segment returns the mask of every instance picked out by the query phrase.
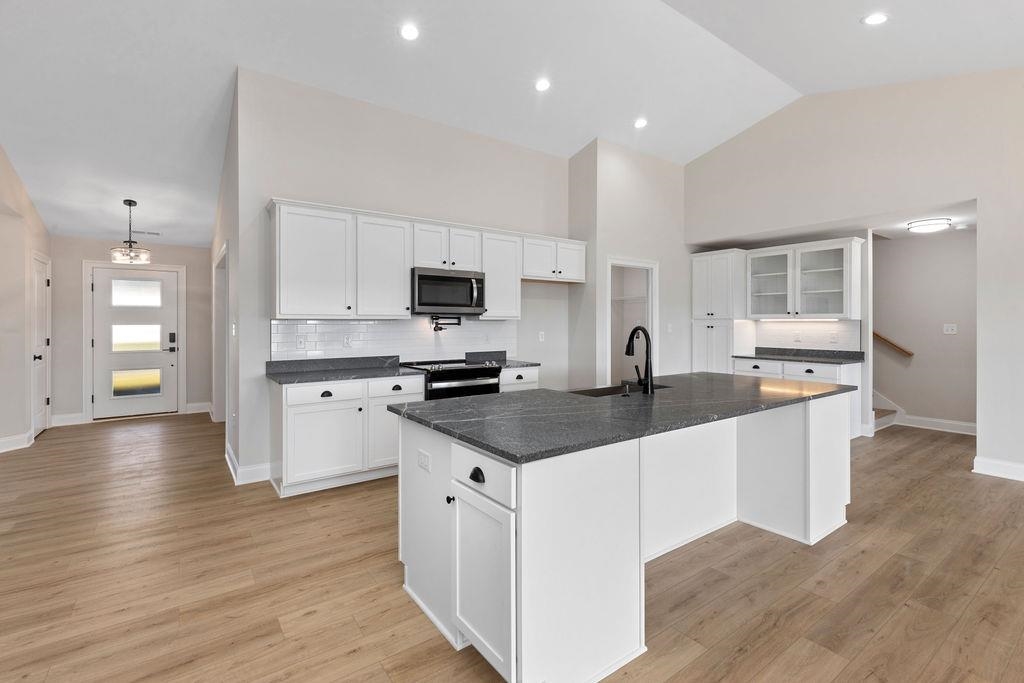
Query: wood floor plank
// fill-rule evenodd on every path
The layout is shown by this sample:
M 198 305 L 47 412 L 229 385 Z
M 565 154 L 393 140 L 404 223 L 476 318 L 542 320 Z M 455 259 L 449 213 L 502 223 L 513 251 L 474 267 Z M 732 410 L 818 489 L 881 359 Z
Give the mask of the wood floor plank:
M 821 646 L 805 638 L 800 638 L 751 679 L 760 683 L 791 683 L 795 681 L 831 681 L 849 664 L 848 660 Z

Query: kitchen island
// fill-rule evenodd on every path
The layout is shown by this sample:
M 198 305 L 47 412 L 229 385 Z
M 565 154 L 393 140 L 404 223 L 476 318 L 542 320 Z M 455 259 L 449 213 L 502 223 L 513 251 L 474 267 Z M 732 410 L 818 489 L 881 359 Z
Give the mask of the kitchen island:
M 738 520 L 812 545 L 844 524 L 849 494 L 849 394 L 855 387 L 711 373 L 696 373 L 655 378 L 662 387 L 652 396 L 636 393 L 598 397 L 543 390 L 394 405 L 387 408 L 402 418 L 399 469 L 400 557 L 405 566 L 405 589 L 456 649 L 473 644 L 507 681 L 597 681 L 644 652 L 644 562 Z

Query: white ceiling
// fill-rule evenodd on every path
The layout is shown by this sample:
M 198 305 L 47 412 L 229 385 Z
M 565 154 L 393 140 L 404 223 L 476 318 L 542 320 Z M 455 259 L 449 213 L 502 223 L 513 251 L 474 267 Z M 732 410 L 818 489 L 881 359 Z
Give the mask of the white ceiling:
M 208 245 L 215 211 L 236 64 L 565 157 L 599 136 L 670 160 L 687 162 L 800 96 L 795 90 L 660 0 L 524 0 L 498 3 L 475 0 L 96 0 L 72 3 L 62 0 L 0 0 L 0 139 L 49 228 L 56 233 L 122 238 L 127 222 L 122 197 L 138 199 L 137 227 L 164 233 L 146 241 Z M 412 44 L 397 37 L 398 24 L 409 18 L 420 24 L 421 38 Z M 552 89 L 540 95 L 532 87 L 539 75 L 550 77 Z M 644 131 L 633 130 L 632 121 L 641 114 L 651 122 Z
M 666 2 L 805 94 L 902 82 L 1024 65 L 1024 0 L 702 0 L 665 0 Z M 879 26 L 865 26 L 859 19 L 878 10 L 890 15 L 889 22 Z

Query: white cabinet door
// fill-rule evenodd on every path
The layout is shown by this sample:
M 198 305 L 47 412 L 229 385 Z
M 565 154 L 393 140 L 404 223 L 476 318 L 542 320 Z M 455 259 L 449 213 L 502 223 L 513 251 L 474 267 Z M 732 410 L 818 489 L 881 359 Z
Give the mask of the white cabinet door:
M 283 478 L 285 484 L 290 484 L 361 471 L 363 467 L 363 442 L 364 422 L 363 401 L 359 399 L 294 406 L 287 409 L 287 448 L 284 458 Z
M 407 222 L 359 215 L 357 222 L 358 283 L 357 294 L 357 312 L 359 316 L 376 317 L 410 317 L 410 286 L 412 255 L 411 225 Z
M 468 271 L 481 271 L 481 235 L 479 231 L 457 228 L 450 228 L 449 233 L 449 245 L 450 265 L 452 269 Z
M 522 273 L 523 277 L 550 279 L 555 279 L 557 275 L 557 243 L 552 240 L 532 238 L 523 238 L 523 258 Z
M 788 318 L 792 316 L 795 310 L 793 305 L 792 260 L 793 252 L 788 248 L 778 250 L 763 250 L 750 254 L 748 260 L 748 309 L 750 318 L 757 319 Z
M 516 236 L 494 233 L 483 233 L 482 238 L 482 271 L 485 275 L 485 313 L 480 316 L 481 319 L 520 319 L 521 302 L 522 239 Z
M 353 215 L 343 212 L 284 205 L 278 205 L 275 217 L 276 249 L 276 305 L 275 318 L 311 317 L 324 318 L 351 317 L 354 313 L 356 282 L 356 235 Z
M 700 320 L 694 320 L 692 326 L 692 372 L 708 372 L 710 360 L 709 355 L 710 351 L 709 346 L 709 322 Z
M 416 267 L 443 268 L 448 268 L 449 252 L 449 227 L 430 224 L 422 224 L 416 223 L 414 227 L 414 258 Z
M 368 399 L 368 416 L 366 469 L 371 469 L 393 465 L 397 464 L 399 457 L 399 417 L 387 410 L 387 406 L 394 403 L 403 403 L 422 399 L 422 395 L 398 395 Z
M 515 681 L 516 637 L 515 616 L 516 612 L 515 537 L 515 513 L 501 506 L 454 480 L 452 486 L 455 499 L 454 590 L 455 619 L 457 627 L 506 681 Z
M 708 328 L 708 372 L 730 373 L 732 369 L 731 364 L 731 323 L 714 322 Z
M 557 279 L 584 281 L 586 272 L 586 245 L 559 242 L 556 247 Z
M 710 294 L 709 317 L 720 318 L 732 318 L 733 314 L 732 283 L 732 270 L 731 266 L 732 258 L 731 254 L 720 254 L 710 257 L 710 271 L 709 280 Z
M 849 283 L 850 247 L 838 245 L 824 248 L 799 248 L 795 249 L 795 311 L 797 315 L 811 317 L 816 316 L 842 318 L 849 317 Z
M 708 317 L 711 311 L 710 272 L 711 261 L 710 257 L 693 257 L 691 263 L 691 279 L 692 313 L 694 319 Z

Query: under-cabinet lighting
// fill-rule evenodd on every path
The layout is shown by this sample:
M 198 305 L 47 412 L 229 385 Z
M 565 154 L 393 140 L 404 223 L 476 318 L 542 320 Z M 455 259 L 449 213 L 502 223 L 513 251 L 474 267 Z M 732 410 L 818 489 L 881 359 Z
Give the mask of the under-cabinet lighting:
M 792 318 L 768 319 L 763 320 L 763 322 L 837 322 L 839 318 L 798 318 L 794 317 Z

